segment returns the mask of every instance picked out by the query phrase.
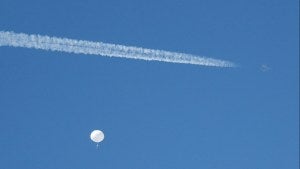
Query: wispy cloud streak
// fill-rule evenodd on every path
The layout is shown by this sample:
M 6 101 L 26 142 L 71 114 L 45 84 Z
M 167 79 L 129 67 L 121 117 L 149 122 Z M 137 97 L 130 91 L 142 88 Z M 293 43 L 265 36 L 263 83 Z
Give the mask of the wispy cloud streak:
M 70 39 L 37 35 L 32 34 L 32 35 L 21 33 L 17 33 L 5 31 L 0 31 L 0 46 L 4 46 L 19 47 L 39 49 L 45 50 L 66 52 L 70 53 L 83 54 L 99 55 L 104 56 L 125 58 L 134 59 L 138 59 L 150 61 L 156 61 L 176 63 L 189 64 L 208 66 L 223 67 L 235 67 L 234 63 L 227 61 L 188 54 L 182 53 L 172 52 L 160 50 L 149 49 L 137 47 L 112 44 L 100 42 L 96 42 Z

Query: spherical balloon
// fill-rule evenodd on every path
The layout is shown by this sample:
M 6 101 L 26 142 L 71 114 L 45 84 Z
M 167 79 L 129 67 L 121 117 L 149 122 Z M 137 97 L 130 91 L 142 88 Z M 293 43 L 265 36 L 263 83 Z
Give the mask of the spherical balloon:
M 104 133 L 102 131 L 98 130 L 94 130 L 90 135 L 91 140 L 97 143 L 98 143 L 102 141 L 103 141 L 104 137 Z

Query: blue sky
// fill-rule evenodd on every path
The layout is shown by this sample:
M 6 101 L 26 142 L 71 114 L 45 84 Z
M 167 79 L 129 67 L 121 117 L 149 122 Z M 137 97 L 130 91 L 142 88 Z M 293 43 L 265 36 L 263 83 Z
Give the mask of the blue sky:
M 216 0 L 209 1 L 195 0 L 156 0 L 98 1 L 94 0 L 82 1 L 59 0 L 49 1 L 34 1 L 0 0 L 0 30 L 63 37 L 129 45 L 187 53 L 232 61 L 240 65 L 236 68 L 219 68 L 157 62 L 152 62 L 44 51 L 32 49 L 5 47 L 0 47 L 0 168 L 15 169 L 96 169 L 100 168 L 111 169 L 129 168 L 134 169 L 164 169 L 168 168 L 177 169 L 187 168 L 192 169 L 233 169 L 250 168 L 273 169 L 295 169 L 299 166 L 299 2 L 295 0 L 254 0 L 250 1 L 230 0 L 226 1 Z M 92 129 L 102 129 L 106 135 L 98 150 L 95 145 L 88 137 Z M 261 70 L 262 64 L 271 68 L 265 72 Z

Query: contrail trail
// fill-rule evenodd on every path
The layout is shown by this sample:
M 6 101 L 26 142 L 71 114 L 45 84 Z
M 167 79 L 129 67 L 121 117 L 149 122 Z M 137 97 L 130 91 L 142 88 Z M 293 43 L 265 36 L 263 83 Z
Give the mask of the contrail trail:
M 96 42 L 54 37 L 44 36 L 32 34 L 17 33 L 6 31 L 0 31 L 0 46 L 6 46 L 19 47 L 40 49 L 53 51 L 57 51 L 80 54 L 84 54 L 99 55 L 104 56 L 125 58 L 134 59 L 138 59 L 150 61 L 156 61 L 178 63 L 220 67 L 235 67 L 234 63 L 227 61 L 210 58 L 196 56 L 196 55 L 159 50 L 149 49 L 137 47 L 112 44 L 100 42 Z

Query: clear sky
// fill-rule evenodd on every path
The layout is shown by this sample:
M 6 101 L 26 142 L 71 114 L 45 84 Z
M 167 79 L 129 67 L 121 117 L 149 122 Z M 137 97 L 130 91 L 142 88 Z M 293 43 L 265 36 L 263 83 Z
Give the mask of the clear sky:
M 298 169 L 299 163 L 299 2 L 295 0 L 204 0 L 118 0 L 84 0 L 55 0 L 49 1 L 27 0 L 0 0 L 0 30 L 63 37 L 112 43 L 181 52 L 231 61 L 240 66 L 236 68 L 220 68 L 133 60 L 78 54 L 45 51 L 32 49 L 5 47 L 0 47 L 0 169 L 172 169 Z M 105 138 L 99 148 L 90 140 L 89 135 L 94 128 L 104 130 Z

